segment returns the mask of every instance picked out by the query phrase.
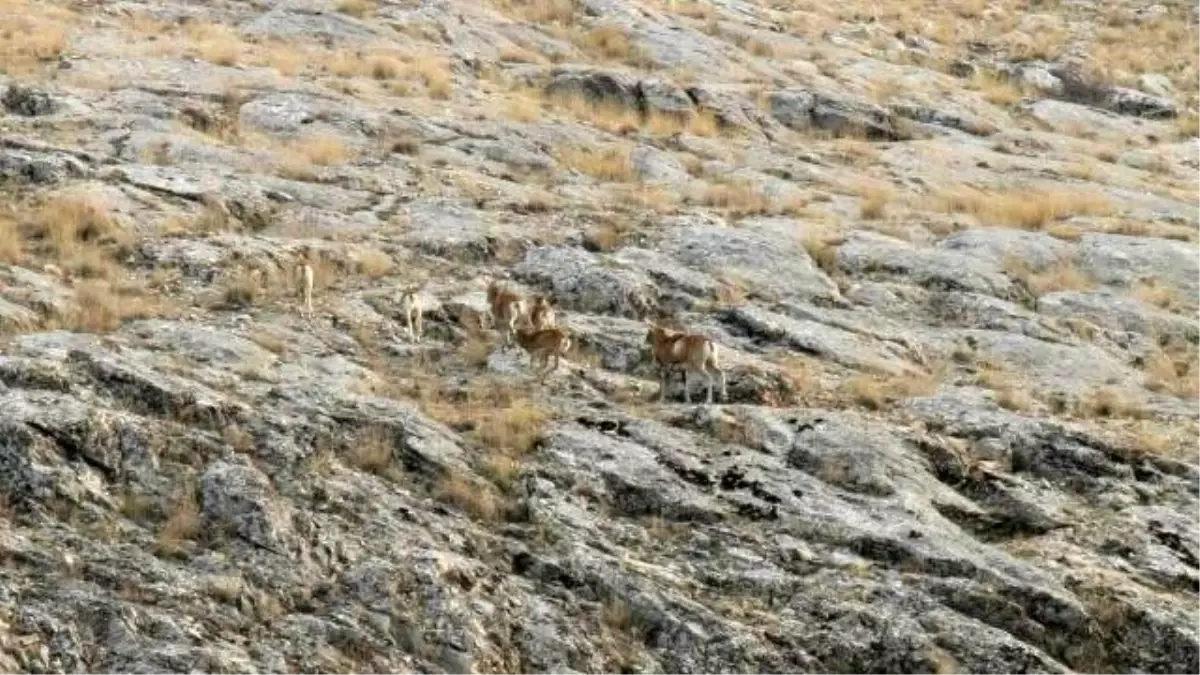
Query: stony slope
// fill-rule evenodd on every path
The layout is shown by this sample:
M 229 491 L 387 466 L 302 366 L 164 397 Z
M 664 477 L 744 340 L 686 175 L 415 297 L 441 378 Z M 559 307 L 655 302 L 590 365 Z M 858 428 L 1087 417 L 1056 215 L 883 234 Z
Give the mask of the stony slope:
M 16 672 L 460 672 L 471 671 L 754 672 L 1195 672 L 1198 658 L 1197 259 L 1197 14 L 1185 2 L 756 2 L 733 0 L 346 0 L 0 2 L 0 670 Z M 551 297 L 579 345 L 569 364 L 542 382 L 481 323 L 486 282 L 494 277 Z M 730 401 L 714 406 L 685 405 L 675 379 L 663 404 L 641 347 L 649 320 L 708 334 L 724 348 Z M 398 292 L 417 284 L 427 305 L 425 341 L 409 342 L 398 314 Z M 299 315 L 293 266 L 304 257 L 317 269 L 316 315 Z

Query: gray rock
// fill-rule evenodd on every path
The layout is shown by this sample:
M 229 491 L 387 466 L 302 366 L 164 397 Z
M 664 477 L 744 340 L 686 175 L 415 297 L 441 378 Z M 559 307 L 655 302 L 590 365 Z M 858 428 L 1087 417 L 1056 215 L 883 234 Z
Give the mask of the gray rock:
M 900 140 L 906 136 L 896 126 L 893 116 L 884 109 L 866 102 L 854 101 L 807 89 L 773 91 L 768 97 L 770 113 L 781 124 L 795 130 L 819 129 L 839 134 L 864 134 L 870 139 L 891 141 Z
M 1194 244 L 1164 239 L 1104 234 L 1086 234 L 1079 240 L 1077 256 L 1080 266 L 1102 283 L 1128 287 L 1140 280 L 1155 279 L 1175 287 L 1192 303 L 1200 302 L 1200 264 Z
M 513 268 L 514 275 L 524 282 L 547 289 L 551 293 L 554 302 L 573 311 L 607 314 L 630 318 L 647 318 L 657 305 L 657 290 L 652 282 L 640 273 L 616 267 L 599 266 L 595 257 L 583 251 L 565 247 L 541 247 L 530 250 L 522 261 Z
M 691 178 L 681 163 L 671 155 L 649 146 L 639 145 L 630 154 L 630 163 L 641 180 L 651 183 L 664 183 L 677 185 L 688 182 Z
M 223 530 L 250 543 L 267 549 L 284 550 L 291 533 L 291 515 L 273 495 L 269 479 L 260 472 L 251 467 L 220 462 L 211 466 L 205 471 L 201 480 L 201 508 L 205 527 L 210 530 L 210 536 L 220 536 Z
M 1011 300 L 1019 298 L 1022 293 L 999 268 L 999 260 L 984 260 L 951 250 L 926 249 L 915 247 L 898 239 L 867 232 L 855 232 L 838 248 L 837 257 L 839 266 L 857 275 L 881 275 L 902 279 L 931 290 L 961 291 L 985 294 Z
M 0 100 L 0 104 L 10 114 L 32 117 L 51 115 L 59 111 L 61 107 L 57 100 L 49 94 L 45 92 L 11 83 L 7 88 L 4 95 Z

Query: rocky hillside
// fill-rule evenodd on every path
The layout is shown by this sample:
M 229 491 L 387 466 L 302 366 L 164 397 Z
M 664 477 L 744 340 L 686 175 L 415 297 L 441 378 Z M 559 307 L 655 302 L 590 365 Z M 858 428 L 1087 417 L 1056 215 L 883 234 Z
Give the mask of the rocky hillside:
M 1179 0 L 378 0 L 0 0 L 0 672 L 1197 672 L 1198 528 L 1198 36 L 1196 3 Z M 551 297 L 577 347 L 543 382 L 482 318 L 490 280 Z M 700 333 L 719 343 L 730 396 L 712 406 L 684 403 L 678 374 L 661 402 L 644 340 L 651 321 Z M 416 286 L 426 307 L 424 340 L 408 339 L 399 294 Z M 295 269 L 304 260 L 316 269 L 315 313 L 299 312 Z

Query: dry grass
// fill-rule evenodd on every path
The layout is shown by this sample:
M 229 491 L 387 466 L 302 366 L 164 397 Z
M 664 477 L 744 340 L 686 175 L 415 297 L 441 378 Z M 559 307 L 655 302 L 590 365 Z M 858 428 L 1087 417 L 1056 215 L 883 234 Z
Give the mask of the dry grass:
M 1139 404 L 1117 389 L 1110 387 L 1098 387 L 1078 401 L 1075 412 L 1079 416 L 1085 418 L 1121 418 L 1140 419 L 1146 416 L 1146 411 Z
M 635 173 L 630 161 L 630 150 L 624 147 L 610 147 L 596 150 L 585 148 L 572 147 L 561 149 L 557 154 L 558 161 L 569 170 L 574 170 L 602 181 L 611 182 L 629 182 L 635 180 Z
M 844 237 L 838 234 L 817 232 L 819 233 L 807 233 L 800 238 L 800 243 L 817 266 L 829 276 L 840 274 L 837 249 L 844 241 Z
M 938 195 L 935 201 L 935 208 L 945 212 L 971 214 L 984 224 L 1013 227 L 1031 230 L 1041 230 L 1058 220 L 1077 215 L 1106 215 L 1112 212 L 1112 206 L 1102 195 L 1085 192 L 1051 191 L 1033 189 L 1008 191 L 996 194 L 990 194 L 967 188 L 958 188 L 945 191 Z
M 609 101 L 594 101 L 580 95 L 555 94 L 546 98 L 546 102 L 554 109 L 565 113 L 577 120 L 614 134 L 623 134 L 635 132 L 640 128 L 642 121 L 638 112 Z
M 17 220 L 11 210 L 6 208 L 0 211 L 0 263 L 17 264 L 24 259 L 24 247 L 23 236 Z
M 984 364 L 976 374 L 976 381 L 994 392 L 994 400 L 1000 406 L 1009 410 L 1018 411 L 1027 411 L 1033 407 L 1033 398 L 1021 385 L 1013 375 L 995 366 Z
M 577 0 L 493 0 L 493 3 L 506 10 L 511 14 L 533 24 L 557 24 L 568 27 L 576 22 L 576 14 L 580 8 Z
M 720 124 L 715 113 L 707 109 L 686 115 L 652 112 L 646 115 L 642 123 L 642 130 L 656 136 L 669 136 L 679 133 L 686 133 L 703 137 L 710 137 L 718 135 L 721 131 Z
M 377 8 L 377 3 L 373 0 L 341 0 L 337 9 L 340 12 L 356 18 L 362 18 L 374 12 Z
M 158 298 L 140 293 L 138 289 L 117 287 L 107 281 L 96 279 L 90 279 L 78 283 L 75 288 L 73 305 L 64 316 L 60 317 L 65 328 L 76 332 L 103 333 L 117 330 L 125 321 L 149 318 L 162 315 L 167 307 Z
M 1167 310 L 1180 309 L 1184 304 L 1182 297 L 1177 289 L 1155 278 L 1150 278 L 1139 281 L 1132 286 L 1129 292 L 1130 297 L 1151 305 Z
M 506 119 L 526 123 L 540 121 L 542 117 L 542 102 L 540 93 L 536 90 L 526 89 L 513 92 L 506 100 L 503 109 L 503 115 Z
M 393 444 L 391 436 L 386 430 L 371 428 L 356 435 L 347 450 L 346 459 L 350 465 L 360 470 L 382 476 L 396 478 L 399 473 L 399 469 L 393 465 L 392 459 L 393 453 Z
M 335 166 L 345 163 L 355 156 L 354 151 L 346 145 L 344 141 L 336 136 L 321 134 L 293 140 L 282 149 L 275 168 L 276 174 L 287 179 L 308 182 L 316 182 L 319 177 L 319 167 Z
M 237 31 L 228 26 L 199 21 L 192 21 L 184 25 L 183 34 L 199 57 L 213 64 L 224 66 L 235 66 L 242 60 L 247 50 L 247 45 Z
M 699 198 L 701 204 L 722 210 L 732 217 L 741 217 L 751 215 L 760 215 L 770 213 L 772 205 L 770 198 L 748 181 L 733 181 L 725 183 L 709 184 Z
M 572 34 L 573 42 L 584 52 L 594 59 L 611 62 L 621 62 L 634 67 L 648 67 L 653 65 L 649 60 L 643 50 L 633 43 L 629 35 L 621 28 L 614 26 L 601 26 L 582 33 L 576 32 Z
M 256 305 L 266 296 L 266 290 L 262 282 L 252 270 L 246 269 L 240 269 L 228 277 L 223 286 L 222 293 L 222 300 L 227 308 L 241 308 Z
M 425 87 L 427 94 L 436 99 L 448 99 L 452 92 L 452 75 L 448 63 L 444 58 L 430 54 L 418 55 L 408 66 L 406 72 L 410 78 L 421 81 Z
M 488 485 L 473 482 L 458 474 L 449 474 L 439 484 L 436 491 L 436 495 L 439 500 L 454 505 L 463 510 L 473 519 L 484 522 L 495 522 L 502 513 L 502 505 Z
M 889 375 L 861 374 L 853 376 L 844 382 L 840 392 L 853 404 L 872 410 L 885 410 L 898 400 L 921 396 L 927 396 L 936 393 L 943 375 L 941 369 L 936 369 L 929 373 L 908 375 Z
M 160 555 L 175 556 L 180 555 L 183 551 L 184 542 L 195 538 L 200 529 L 199 507 L 191 490 L 187 490 L 176 501 L 172 511 L 157 535 L 156 550 Z
M 46 244 L 54 251 L 61 254 L 70 252 L 82 245 L 89 244 L 96 245 L 118 243 L 127 245 L 130 241 L 129 235 L 112 214 L 105 200 L 97 194 L 85 192 L 67 192 L 47 198 L 38 209 L 29 223 L 28 234 Z
M 1188 348 L 1171 353 L 1159 351 L 1146 360 L 1144 371 L 1145 375 L 1144 386 L 1151 391 L 1168 393 L 1182 399 L 1194 400 L 1200 397 L 1200 369 L 1196 347 L 1189 346 Z
M 1042 270 L 1035 271 L 1026 262 L 1014 257 L 1007 257 L 1004 262 L 1004 270 L 1023 284 L 1033 295 L 1038 296 L 1053 292 L 1090 290 L 1096 286 L 1095 280 L 1089 275 L 1079 269 L 1074 263 L 1067 261 L 1060 261 Z
M 358 273 L 369 277 L 373 279 L 377 279 L 386 276 L 391 273 L 393 266 L 391 255 L 376 249 L 368 249 L 360 253 L 356 262 Z
M 970 87 L 980 93 L 986 101 L 995 105 L 1008 106 L 1018 102 L 1024 94 L 1021 89 L 1003 76 L 990 72 L 978 71 L 972 80 Z
M 886 214 L 888 205 L 894 197 L 894 192 L 890 187 L 882 186 L 867 186 L 860 193 L 862 200 L 860 204 L 860 217 L 866 220 L 877 220 L 883 218 Z
M 6 0 L 0 7 L 0 72 L 11 77 L 32 75 L 52 63 L 67 50 L 70 43 L 69 30 L 75 16 L 71 11 L 39 2 L 33 3 L 22 0 Z

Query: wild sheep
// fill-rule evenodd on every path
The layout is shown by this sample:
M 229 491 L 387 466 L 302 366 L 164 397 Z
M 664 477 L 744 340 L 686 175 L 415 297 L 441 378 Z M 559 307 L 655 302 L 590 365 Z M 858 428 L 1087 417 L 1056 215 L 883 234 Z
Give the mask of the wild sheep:
M 489 309 L 493 324 L 505 333 L 505 346 L 511 346 L 517 323 L 526 311 L 526 301 L 520 294 L 506 287 L 500 281 L 496 280 L 489 284 L 487 294 Z
M 405 317 L 409 339 L 414 342 L 420 342 L 423 335 L 423 317 L 424 307 L 421 300 L 418 287 L 403 290 L 400 295 L 400 307 Z
M 708 382 L 707 395 L 707 404 L 713 404 L 713 372 L 719 374 L 721 386 L 721 399 L 727 401 L 726 376 L 719 364 L 718 349 L 717 344 L 705 336 L 672 331 L 659 326 L 652 326 L 647 333 L 645 341 L 650 346 L 652 358 L 660 370 L 660 381 L 659 402 L 664 399 L 669 368 L 678 365 L 684 369 L 684 398 L 686 403 L 690 403 L 690 373 L 701 372 L 705 374 Z
M 539 374 L 541 379 L 559 367 L 560 359 L 565 357 L 571 346 L 572 342 L 570 334 L 566 330 L 559 328 L 539 329 L 526 319 L 515 331 L 516 340 L 519 346 L 529 354 L 531 366 L 539 362 L 545 366 Z M 553 364 L 548 363 L 552 356 Z
M 539 295 L 535 297 L 530 313 L 530 318 L 533 326 L 539 329 L 552 328 L 555 324 L 555 311 L 547 295 Z
M 314 270 L 312 265 L 307 262 L 301 262 L 298 266 L 298 272 L 300 277 L 302 301 L 302 314 L 311 316 L 313 312 L 313 307 L 312 300 L 314 284 Z

